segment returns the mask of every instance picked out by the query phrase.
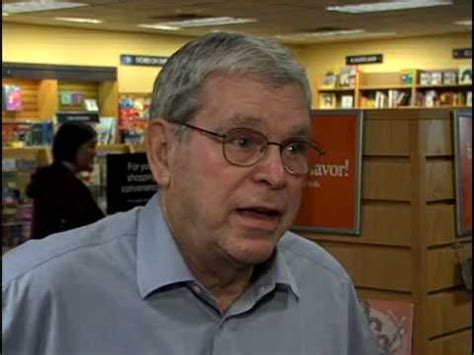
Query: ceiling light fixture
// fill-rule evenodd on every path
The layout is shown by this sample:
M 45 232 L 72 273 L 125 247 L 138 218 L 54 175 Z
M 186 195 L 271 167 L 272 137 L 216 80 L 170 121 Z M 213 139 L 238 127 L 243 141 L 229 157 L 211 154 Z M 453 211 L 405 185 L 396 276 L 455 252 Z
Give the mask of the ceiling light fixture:
M 62 17 L 56 17 L 55 20 L 62 21 L 79 23 L 98 24 L 102 23 L 103 21 L 98 19 L 84 18 L 80 18 Z
M 472 20 L 461 20 L 463 21 L 458 21 L 454 22 L 454 24 L 464 26 L 471 26 L 472 28 Z
M 310 39 L 311 38 L 334 37 L 341 36 L 354 35 L 358 34 L 365 33 L 365 30 L 361 29 L 354 29 L 352 30 L 347 30 L 329 31 L 315 32 L 299 33 L 284 35 L 277 35 L 277 37 L 282 38 L 302 38 L 300 39 L 306 38 Z
M 306 41 L 325 41 L 347 39 L 375 38 L 390 36 L 397 34 L 394 32 L 366 32 L 363 30 L 346 30 L 344 31 L 331 31 L 331 34 L 326 33 L 322 32 L 306 33 L 292 34 L 284 35 L 280 35 L 274 36 L 277 38 L 283 40 Z
M 366 3 L 351 5 L 342 5 L 330 6 L 326 7 L 326 11 L 331 11 L 354 14 L 376 12 L 391 11 L 412 9 L 419 8 L 423 8 L 440 6 L 453 5 L 452 1 L 444 0 L 401 0 L 397 1 L 380 2 L 372 3 Z
M 207 17 L 205 18 L 191 19 L 187 20 L 163 22 L 154 24 L 143 24 L 138 27 L 170 30 L 177 30 L 183 28 L 202 27 L 215 26 L 228 25 L 248 23 L 256 22 L 256 19 L 244 18 L 222 17 Z
M 139 24 L 138 27 L 150 29 L 154 29 L 170 31 L 175 31 L 180 30 L 180 28 L 166 25 L 158 24 Z
M 2 11 L 10 14 L 14 14 L 43 11 L 63 9 L 74 8 L 88 6 L 88 4 L 77 3 L 73 2 L 59 2 L 48 0 L 44 0 L 40 1 L 35 1 L 21 2 L 2 4 Z

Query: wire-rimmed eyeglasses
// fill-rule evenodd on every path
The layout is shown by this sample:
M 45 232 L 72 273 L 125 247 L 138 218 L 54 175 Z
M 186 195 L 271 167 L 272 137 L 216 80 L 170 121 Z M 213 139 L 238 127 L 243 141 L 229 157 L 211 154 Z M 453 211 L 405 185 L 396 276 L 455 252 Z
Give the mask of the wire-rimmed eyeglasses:
M 222 142 L 222 149 L 225 159 L 232 165 L 243 167 L 248 167 L 254 165 L 262 159 L 267 153 L 269 144 L 279 146 L 282 163 L 285 170 L 292 175 L 305 175 L 317 164 L 320 158 L 324 153 L 317 143 L 303 138 L 297 138 L 291 139 L 282 143 L 268 141 L 267 137 L 261 133 L 255 130 L 247 128 L 233 128 L 222 134 L 198 127 L 190 124 L 173 121 L 167 121 L 170 123 L 181 125 L 210 136 L 220 139 Z

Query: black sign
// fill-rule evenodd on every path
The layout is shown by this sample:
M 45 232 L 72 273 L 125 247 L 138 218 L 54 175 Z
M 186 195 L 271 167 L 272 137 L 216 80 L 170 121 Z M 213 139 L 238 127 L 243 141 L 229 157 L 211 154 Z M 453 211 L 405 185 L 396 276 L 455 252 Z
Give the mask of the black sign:
M 472 58 L 472 48 L 460 48 L 458 49 L 453 49 L 453 58 L 456 59 L 465 59 Z
M 383 54 L 372 54 L 368 55 L 348 56 L 346 56 L 346 65 L 351 65 L 370 64 L 383 63 Z
M 156 66 L 160 67 L 164 65 L 169 57 L 161 56 L 155 56 L 135 55 L 120 55 L 121 65 L 142 66 Z
M 71 122 L 76 122 L 78 121 L 86 123 L 95 123 L 99 122 L 99 113 L 97 112 L 84 112 L 80 111 L 82 112 L 59 112 L 56 114 L 58 122 L 60 123 Z
M 157 190 L 157 185 L 152 176 L 145 153 L 135 153 L 133 154 L 108 154 L 106 157 L 106 170 L 107 168 L 106 187 L 107 213 L 110 214 L 122 211 L 126 211 L 134 207 L 145 205 L 147 202 Z

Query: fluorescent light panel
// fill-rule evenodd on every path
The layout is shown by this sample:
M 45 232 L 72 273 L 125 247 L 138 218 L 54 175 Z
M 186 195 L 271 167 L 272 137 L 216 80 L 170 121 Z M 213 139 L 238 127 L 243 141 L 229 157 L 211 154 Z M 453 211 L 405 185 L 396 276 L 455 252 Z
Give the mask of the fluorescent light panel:
M 236 24 L 249 23 L 256 22 L 256 19 L 244 18 L 222 17 L 206 17 L 208 18 L 190 19 L 191 20 L 175 21 L 165 22 L 153 24 L 142 24 L 138 27 L 148 28 L 168 30 L 178 30 L 182 28 L 203 27 L 214 26 L 229 25 Z
M 88 6 L 88 4 L 77 3 L 73 2 L 58 2 L 47 0 L 49 1 L 44 0 L 42 1 L 33 1 L 12 3 L 2 4 L 2 12 L 5 12 L 9 14 L 15 14 L 32 12 L 36 12 L 52 10 L 64 9 L 75 8 L 79 7 Z
M 99 24 L 103 22 L 102 20 L 89 18 L 80 18 L 62 17 L 56 17 L 55 20 L 62 21 L 80 23 Z
M 360 34 L 365 32 L 365 30 L 361 29 L 355 29 L 351 30 L 342 30 L 336 31 L 316 32 L 300 33 L 284 35 L 279 35 L 276 37 L 283 38 L 302 38 L 300 39 L 306 38 L 310 39 L 313 38 L 332 37 L 352 35 Z
M 371 38 L 376 38 L 381 37 L 392 36 L 396 34 L 395 32 L 366 32 L 363 30 L 346 30 L 344 34 L 343 31 L 331 31 L 334 32 L 340 32 L 337 34 L 328 34 L 324 32 L 292 34 L 286 35 L 277 35 L 276 38 L 284 40 L 304 40 L 308 41 L 313 40 L 320 40 L 343 39 L 348 39 Z
M 352 14 L 365 13 L 376 12 L 391 11 L 411 9 L 432 7 L 441 6 L 452 5 L 452 1 L 434 0 L 403 0 L 401 1 L 378 2 L 376 3 L 365 3 L 353 5 L 344 5 L 330 6 L 326 7 L 326 10 Z
M 176 31 L 181 29 L 179 27 L 175 27 L 162 24 L 141 24 L 137 27 L 152 29 L 164 30 L 171 31 Z
M 461 20 L 463 21 L 458 21 L 454 22 L 454 24 L 464 26 L 471 26 L 472 28 L 472 20 Z

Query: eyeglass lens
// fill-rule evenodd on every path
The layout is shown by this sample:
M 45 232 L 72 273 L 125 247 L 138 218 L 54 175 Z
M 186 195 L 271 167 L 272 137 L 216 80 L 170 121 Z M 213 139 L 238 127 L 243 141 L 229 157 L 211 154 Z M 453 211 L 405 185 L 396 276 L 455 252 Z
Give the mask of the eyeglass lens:
M 248 129 L 237 128 L 229 131 L 225 136 L 223 143 L 224 155 L 227 160 L 232 164 L 242 166 L 250 166 L 258 162 L 265 154 L 269 143 L 266 137 L 259 132 Z M 284 144 L 281 148 L 281 156 L 283 165 L 288 172 L 295 174 L 306 174 L 318 161 L 321 153 L 308 141 L 295 139 Z

